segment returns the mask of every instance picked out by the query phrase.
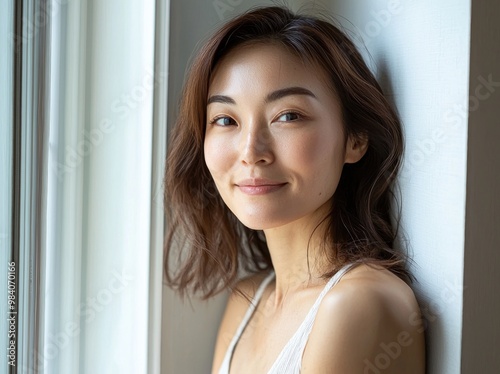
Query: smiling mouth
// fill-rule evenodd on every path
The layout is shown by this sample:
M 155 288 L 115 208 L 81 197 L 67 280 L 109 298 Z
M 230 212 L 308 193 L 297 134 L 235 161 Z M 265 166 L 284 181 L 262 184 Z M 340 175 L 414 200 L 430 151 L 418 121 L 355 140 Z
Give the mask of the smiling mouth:
M 288 183 L 282 183 L 278 184 L 269 184 L 249 185 L 251 184 L 245 185 L 236 185 L 239 189 L 242 192 L 248 195 L 262 195 L 278 191 L 279 190 L 287 184 Z

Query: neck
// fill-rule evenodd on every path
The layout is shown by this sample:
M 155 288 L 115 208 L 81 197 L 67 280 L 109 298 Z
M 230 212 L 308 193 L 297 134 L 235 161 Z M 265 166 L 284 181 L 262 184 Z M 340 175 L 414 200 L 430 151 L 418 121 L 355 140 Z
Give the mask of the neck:
M 325 209 L 320 209 L 311 217 L 301 219 L 280 227 L 264 230 L 274 269 L 276 286 L 272 294 L 274 306 L 279 307 L 289 297 L 298 292 L 307 288 L 324 284 L 322 276 L 329 268 L 329 263 L 325 251 L 322 250 L 321 245 L 324 241 L 324 234 L 329 220 L 323 220 L 326 214 Z

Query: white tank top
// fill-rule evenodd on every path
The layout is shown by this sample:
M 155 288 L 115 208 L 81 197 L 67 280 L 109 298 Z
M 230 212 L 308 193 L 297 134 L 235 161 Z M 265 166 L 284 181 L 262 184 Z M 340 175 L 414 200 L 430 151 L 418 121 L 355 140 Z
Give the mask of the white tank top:
M 300 372 L 302 358 L 304 349 L 311 331 L 318 309 L 323 298 L 326 294 L 354 264 L 352 263 L 344 266 L 330 279 L 318 297 L 302 323 L 292 337 L 284 347 L 271 367 L 267 374 L 299 374 Z M 257 290 L 255 296 L 229 345 L 218 374 L 229 374 L 230 365 L 235 347 L 241 335 L 253 314 L 259 302 L 266 287 L 274 277 L 273 271 L 264 279 Z

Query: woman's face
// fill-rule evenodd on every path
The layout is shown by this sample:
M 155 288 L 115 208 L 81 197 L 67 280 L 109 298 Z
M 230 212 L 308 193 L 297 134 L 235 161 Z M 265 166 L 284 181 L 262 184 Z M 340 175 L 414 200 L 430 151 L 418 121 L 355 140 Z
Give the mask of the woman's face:
M 206 164 L 225 203 L 243 224 L 252 229 L 271 229 L 301 220 L 305 223 L 317 219 L 318 213 L 328 211 L 345 162 L 356 162 L 360 157 L 344 141 L 341 111 L 338 99 L 327 86 L 326 79 L 317 68 L 306 64 L 283 47 L 275 44 L 256 44 L 237 47 L 218 63 L 209 86 L 206 132 L 204 150 Z

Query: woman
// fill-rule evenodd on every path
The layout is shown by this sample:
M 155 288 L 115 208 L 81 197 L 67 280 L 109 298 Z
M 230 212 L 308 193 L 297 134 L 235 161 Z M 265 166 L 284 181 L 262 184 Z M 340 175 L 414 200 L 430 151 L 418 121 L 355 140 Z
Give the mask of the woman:
M 397 233 L 391 219 L 392 186 L 401 163 L 403 140 L 400 122 L 362 58 L 350 40 L 335 26 L 317 18 L 296 15 L 281 7 L 267 7 L 248 12 L 227 23 L 202 48 L 192 66 L 183 92 L 179 116 L 171 137 L 165 175 L 165 199 L 168 227 L 165 251 L 165 266 L 168 284 L 183 293 L 189 291 L 210 297 L 225 289 L 232 290 L 220 328 L 215 350 L 212 373 L 333 373 L 424 373 L 424 342 L 418 305 L 409 284 L 411 280 L 403 253 L 392 248 Z M 237 280 L 241 269 L 252 275 Z M 176 261 L 173 252 L 180 249 Z

